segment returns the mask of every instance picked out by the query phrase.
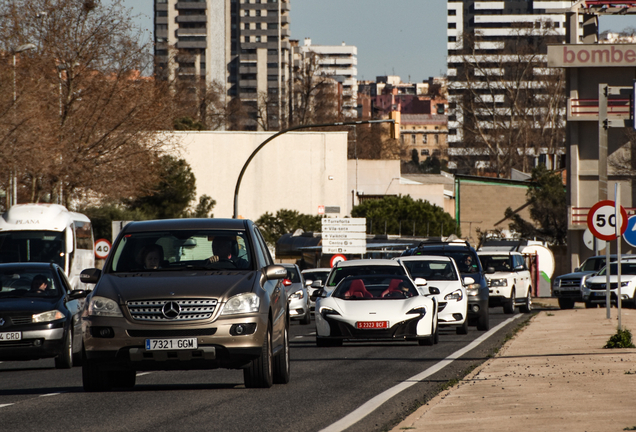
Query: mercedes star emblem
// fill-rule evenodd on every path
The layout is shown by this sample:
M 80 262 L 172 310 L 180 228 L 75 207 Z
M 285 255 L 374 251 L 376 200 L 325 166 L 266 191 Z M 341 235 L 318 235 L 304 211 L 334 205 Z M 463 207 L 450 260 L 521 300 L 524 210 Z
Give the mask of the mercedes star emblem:
M 162 312 L 165 317 L 169 319 L 174 319 L 178 317 L 181 311 L 181 307 L 180 306 L 177 302 L 171 301 L 166 303 L 165 303 L 162 309 Z

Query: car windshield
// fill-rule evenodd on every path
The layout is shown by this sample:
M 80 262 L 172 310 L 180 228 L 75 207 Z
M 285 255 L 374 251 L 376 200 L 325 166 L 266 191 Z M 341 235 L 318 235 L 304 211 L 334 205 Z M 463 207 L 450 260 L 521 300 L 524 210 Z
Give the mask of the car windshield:
M 316 281 L 320 281 L 324 284 L 326 281 L 329 274 L 329 272 L 327 271 L 306 271 L 304 272 L 303 273 L 303 277 L 307 280 Z
M 605 264 L 605 258 L 588 258 L 583 264 L 580 268 L 580 271 L 597 271 L 602 268 Z
M 390 300 L 401 299 L 417 296 L 419 293 L 407 276 L 385 275 L 370 275 L 368 276 L 351 276 L 342 280 L 335 290 L 332 296 L 333 297 L 345 300 L 361 300 L 386 299 Z
M 287 274 L 286 278 L 290 280 L 293 283 L 301 283 L 301 281 L 300 276 L 298 270 L 294 267 L 290 268 L 286 266 Z
M 511 272 L 514 267 L 513 264 L 511 255 L 478 255 L 481 262 L 482 268 L 486 269 L 490 267 L 494 268 L 495 271 L 500 272 Z
M 447 256 L 453 258 L 457 265 L 459 271 L 463 274 L 471 274 L 481 272 L 476 254 L 470 251 L 462 252 L 464 251 L 437 250 L 433 249 L 431 250 L 419 250 L 413 255 L 434 255 Z
M 627 263 L 623 262 L 621 265 L 621 273 L 624 275 L 636 275 L 636 262 L 631 262 Z M 610 263 L 610 275 L 617 275 L 618 269 L 618 263 Z M 606 275 L 606 271 L 607 267 L 603 267 L 603 269 L 597 275 Z
M 423 261 L 403 261 L 403 263 L 409 272 L 412 278 L 423 278 L 427 280 L 438 281 L 444 281 L 457 280 L 458 277 L 454 267 L 450 261 L 421 260 Z
M 373 274 L 396 275 L 405 275 L 404 269 L 398 265 L 393 266 L 389 265 L 358 265 L 354 266 L 348 266 L 335 268 L 330 274 L 329 280 L 327 286 L 332 287 L 336 286 L 341 280 L 348 276 L 375 275 Z
M 59 297 L 62 293 L 57 285 L 50 269 L 42 270 L 15 268 L 11 269 L 0 270 L 0 281 L 1 285 L 0 298 L 33 297 Z
M 191 269 L 214 270 L 244 270 L 253 268 L 253 254 L 245 231 L 219 230 L 175 230 L 169 231 L 133 233 L 124 235 L 114 248 L 110 271 L 115 272 L 157 271 Z
M 57 264 L 64 268 L 65 262 L 64 241 L 63 232 L 49 231 L 8 231 L 0 233 L 0 263 L 6 263 L 29 262 L 44 262 Z

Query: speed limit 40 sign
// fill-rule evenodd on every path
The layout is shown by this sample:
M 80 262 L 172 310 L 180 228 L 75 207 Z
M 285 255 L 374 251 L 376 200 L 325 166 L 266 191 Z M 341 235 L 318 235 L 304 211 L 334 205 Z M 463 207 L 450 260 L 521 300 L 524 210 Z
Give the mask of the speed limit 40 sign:
M 96 258 L 101 259 L 106 259 L 111 248 L 111 242 L 106 239 L 99 239 L 95 241 L 95 254 Z
M 595 237 L 602 240 L 609 241 L 616 239 L 616 224 L 615 205 L 614 201 L 608 200 L 604 200 L 596 203 L 590 210 L 588 214 L 587 221 L 588 228 Z M 620 210 L 622 220 L 620 230 L 621 234 L 624 233 L 627 228 L 627 214 L 624 208 L 621 205 Z

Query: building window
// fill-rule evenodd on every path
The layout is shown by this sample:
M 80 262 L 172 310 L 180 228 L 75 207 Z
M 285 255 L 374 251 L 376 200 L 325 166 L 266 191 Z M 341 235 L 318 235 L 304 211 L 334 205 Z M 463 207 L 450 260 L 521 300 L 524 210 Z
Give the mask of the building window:
M 249 10 L 244 10 L 244 16 L 249 16 L 250 14 L 249 15 Z
M 167 24 L 157 24 L 156 26 L 157 30 L 167 30 L 168 27 Z
M 426 144 L 427 142 L 427 136 L 428 135 L 424 134 L 422 136 L 422 143 Z
M 416 135 L 414 134 L 412 134 L 411 137 L 412 144 L 416 144 Z
M 428 156 L 429 154 L 429 149 L 422 149 L 421 151 L 421 155 L 424 156 Z
M 260 18 L 261 14 L 261 10 L 255 10 L 255 16 L 259 16 Z
M 255 37 L 255 42 L 260 43 L 261 41 L 261 37 L 262 36 L 258 35 L 256 36 Z
M 167 11 L 157 11 L 156 14 L 157 17 L 166 17 L 168 16 Z
M 439 135 L 435 135 L 434 138 L 435 144 L 439 144 Z
M 455 29 L 457 28 L 456 23 L 448 23 L 448 29 Z
M 449 36 L 448 38 L 448 42 L 456 42 L 456 37 L 454 36 Z
M 448 10 L 448 16 L 456 16 L 456 11 L 457 10 L 452 9 Z

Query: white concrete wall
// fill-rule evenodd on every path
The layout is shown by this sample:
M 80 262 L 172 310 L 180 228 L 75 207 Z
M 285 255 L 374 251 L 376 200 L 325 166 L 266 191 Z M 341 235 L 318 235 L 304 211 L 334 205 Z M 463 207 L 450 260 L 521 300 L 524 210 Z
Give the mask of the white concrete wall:
M 332 215 L 342 217 L 349 214 L 348 205 L 351 191 L 347 189 L 347 132 L 295 132 L 280 136 L 269 143 L 257 154 L 248 167 L 241 183 L 238 205 L 239 215 L 245 218 L 256 220 L 266 212 L 275 213 L 281 209 L 292 209 L 304 214 L 317 215 L 319 205 L 340 207 L 341 213 Z M 253 150 L 274 133 L 270 132 L 227 132 L 206 131 L 202 132 L 176 132 L 172 134 L 180 144 L 176 153 L 190 164 L 197 181 L 197 198 L 205 193 L 217 201 L 213 213 L 216 218 L 228 218 L 233 216 L 234 192 L 240 171 Z

